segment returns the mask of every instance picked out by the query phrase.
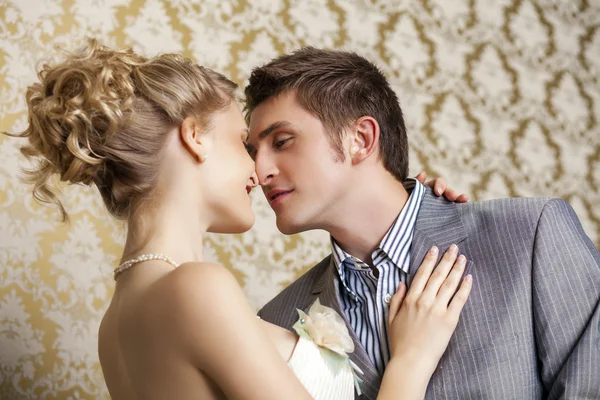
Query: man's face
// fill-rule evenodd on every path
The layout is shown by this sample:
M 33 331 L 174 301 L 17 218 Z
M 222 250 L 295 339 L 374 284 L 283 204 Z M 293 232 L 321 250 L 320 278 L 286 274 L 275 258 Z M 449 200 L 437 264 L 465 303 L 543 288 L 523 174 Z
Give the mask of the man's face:
M 336 211 L 336 203 L 346 190 L 345 179 L 351 163 L 338 161 L 329 141 L 325 127 L 319 119 L 300 105 L 294 93 L 286 93 L 279 96 L 270 98 L 262 103 L 252 112 L 249 127 L 249 135 L 248 148 L 255 161 L 256 172 L 264 194 L 275 213 L 278 229 L 285 234 L 291 234 L 313 229 L 325 229 L 333 222 Z

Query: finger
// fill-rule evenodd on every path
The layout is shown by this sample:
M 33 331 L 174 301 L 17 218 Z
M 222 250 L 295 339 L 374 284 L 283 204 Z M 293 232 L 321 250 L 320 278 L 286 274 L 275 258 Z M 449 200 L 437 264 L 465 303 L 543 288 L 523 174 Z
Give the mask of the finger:
M 448 275 L 458 256 L 458 248 L 454 243 L 446 252 L 433 272 L 427 283 L 422 296 L 427 298 L 433 301 L 435 298 L 442 284 Z
M 430 277 L 436 262 L 439 250 L 437 246 L 433 246 L 426 255 L 414 277 L 409 290 L 408 289 L 408 294 L 413 295 L 418 297 L 424 289 L 427 282 Z
M 468 202 L 468 195 L 466 194 L 460 194 L 456 199 L 455 201 L 459 203 L 464 203 Z
M 450 303 L 448 310 L 449 314 L 454 317 L 458 318 L 470 294 L 472 287 L 472 275 L 469 274 L 464 278 L 460 288 Z
M 399 311 L 406 294 L 406 285 L 402 281 L 399 285 L 397 290 L 390 302 L 390 306 L 388 316 L 388 326 L 391 326 L 393 322 Z
M 433 187 L 434 192 L 439 196 L 443 194 L 446 191 L 447 187 L 447 183 L 444 178 L 439 177 L 437 178 L 431 182 L 429 186 Z
M 447 188 L 443 194 L 443 195 L 447 200 L 451 201 L 455 201 L 458 196 L 456 192 L 452 189 L 451 188 Z
M 422 184 L 426 183 L 425 182 L 427 177 L 427 173 L 424 171 L 421 172 L 414 178 Z
M 448 307 L 450 300 L 457 290 L 461 282 L 461 278 L 465 268 L 466 263 L 466 259 L 464 255 L 460 255 L 457 259 L 447 277 L 444 281 L 437 295 L 436 300 L 439 304 L 445 308 Z

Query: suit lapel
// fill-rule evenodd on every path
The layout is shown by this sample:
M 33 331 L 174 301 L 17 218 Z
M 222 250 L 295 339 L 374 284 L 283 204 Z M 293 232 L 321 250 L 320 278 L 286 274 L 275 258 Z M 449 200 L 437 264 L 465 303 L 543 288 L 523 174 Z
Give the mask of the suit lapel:
M 438 246 L 440 258 L 451 244 L 458 244 L 467 238 L 467 233 L 461 218 L 457 205 L 433 194 L 430 188 L 427 187 L 415 225 L 411 247 L 411 252 L 408 279 L 409 285 L 413 278 L 428 250 L 434 245 Z
M 434 195 L 431 190 L 427 187 L 415 225 L 412 241 L 408 281 L 411 282 L 427 251 L 435 244 L 440 248 L 440 257 L 452 243 L 458 244 L 467 238 L 466 230 L 461 220 L 459 211 L 456 205 Z M 311 306 L 318 297 L 322 304 L 335 310 L 344 320 L 355 345 L 355 350 L 350 356 L 351 360 L 363 371 L 361 389 L 364 395 L 360 397 L 371 400 L 375 400 L 381 383 L 381 378 L 369 358 L 364 348 L 349 324 L 346 316 L 341 307 L 341 301 L 339 297 L 339 280 L 336 273 L 333 258 L 330 256 L 329 265 L 326 270 L 316 281 L 313 287 L 311 299 L 304 309 L 306 313 Z
M 319 297 L 321 304 L 334 309 L 344 320 L 355 346 L 354 352 L 350 354 L 350 359 L 362 370 L 363 374 L 358 376 L 364 381 L 360 386 L 363 393 L 362 398 L 366 398 L 371 400 L 375 400 L 381 383 L 381 378 L 371 362 L 366 352 L 349 323 L 346 316 L 341 307 L 341 301 L 339 297 L 339 282 L 335 269 L 333 257 L 331 257 L 330 264 L 326 271 L 316 283 L 313 289 L 314 300 Z M 312 303 L 306 308 L 305 313 L 310 307 Z

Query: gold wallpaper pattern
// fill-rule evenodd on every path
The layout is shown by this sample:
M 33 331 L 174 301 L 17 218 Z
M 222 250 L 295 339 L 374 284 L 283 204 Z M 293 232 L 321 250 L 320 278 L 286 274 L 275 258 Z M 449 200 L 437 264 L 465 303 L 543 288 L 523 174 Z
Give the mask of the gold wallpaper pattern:
M 160 52 L 179 52 L 244 84 L 252 67 L 303 45 L 356 50 L 377 63 L 389 77 L 405 111 L 410 137 L 412 174 L 424 169 L 432 175 L 446 177 L 453 187 L 478 200 L 505 196 L 548 196 L 565 198 L 573 205 L 591 239 L 600 246 L 600 3 L 596 0 L 431 0 L 409 1 L 345 0 L 0 0 L 0 130 L 19 131 L 26 125 L 24 90 L 35 78 L 36 61 L 54 55 L 55 46 L 72 48 L 91 35 L 110 47 L 131 47 L 148 56 Z M 110 272 L 118 260 L 125 230 L 108 217 L 95 190 L 85 187 L 67 187 L 62 195 L 73 222 L 69 226 L 58 223 L 56 210 L 38 206 L 31 198 L 30 189 L 19 182 L 19 169 L 26 164 L 17 152 L 21 141 L 0 136 L 0 395 L 0 399 L 108 399 L 97 357 L 96 331 L 114 287 Z M 328 236 L 320 231 L 285 237 L 276 230 L 273 214 L 259 191 L 254 192 L 257 225 L 245 235 L 210 235 L 205 244 L 207 259 L 228 265 L 236 275 L 256 309 L 328 253 Z

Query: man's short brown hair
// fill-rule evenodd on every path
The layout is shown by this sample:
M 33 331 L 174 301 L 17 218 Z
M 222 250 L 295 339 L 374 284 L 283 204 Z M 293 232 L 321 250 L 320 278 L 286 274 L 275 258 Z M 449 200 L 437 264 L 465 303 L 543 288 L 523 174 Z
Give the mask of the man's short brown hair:
M 292 53 L 278 57 L 265 65 L 254 69 L 251 74 L 248 85 L 245 89 L 246 102 L 245 106 L 246 118 L 248 122 L 254 109 L 268 98 L 292 91 L 296 93 L 300 104 L 319 118 L 330 133 L 329 140 L 337 154 L 343 161 L 342 138 L 343 130 L 363 116 L 370 116 L 376 119 L 380 127 L 380 138 L 379 149 L 385 168 L 389 171 L 400 181 L 406 179 L 408 172 L 408 147 L 406 130 L 401 108 L 397 97 L 383 73 L 372 63 L 353 52 L 318 49 L 311 47 L 306 47 Z

